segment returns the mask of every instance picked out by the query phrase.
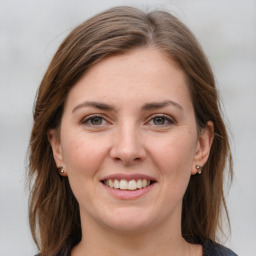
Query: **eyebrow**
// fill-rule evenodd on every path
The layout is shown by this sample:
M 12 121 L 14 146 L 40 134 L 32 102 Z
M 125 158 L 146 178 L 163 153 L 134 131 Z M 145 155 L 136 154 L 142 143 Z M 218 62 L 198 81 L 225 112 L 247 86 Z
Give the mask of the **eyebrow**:
M 147 103 L 142 106 L 142 110 L 145 110 L 143 111 L 158 109 L 166 107 L 170 105 L 174 106 L 180 109 L 181 110 L 183 110 L 182 106 L 175 102 L 170 100 L 166 100 L 166 101 L 159 102 L 155 102 Z M 93 107 L 102 110 L 111 111 L 115 110 L 114 106 L 103 103 L 91 101 L 86 101 L 76 106 L 72 111 L 72 113 L 76 111 L 78 109 L 84 107 Z
M 178 104 L 178 103 L 171 100 L 167 100 L 162 102 L 157 102 L 147 103 L 142 106 L 142 110 L 149 110 L 158 109 L 166 107 L 170 105 L 174 106 L 180 109 L 181 110 L 183 110 L 182 106 Z
M 101 110 L 106 110 L 111 111 L 109 110 L 114 110 L 114 107 L 110 105 L 98 102 L 90 101 L 86 101 L 76 106 L 72 111 L 72 113 L 76 111 L 78 109 L 84 107 L 92 107 L 97 108 Z

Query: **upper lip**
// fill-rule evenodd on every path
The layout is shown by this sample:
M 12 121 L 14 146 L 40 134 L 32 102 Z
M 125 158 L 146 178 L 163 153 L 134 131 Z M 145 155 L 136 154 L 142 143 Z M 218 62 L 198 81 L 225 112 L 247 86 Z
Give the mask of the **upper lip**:
M 150 176 L 142 174 L 127 174 L 117 173 L 119 174 L 115 174 L 109 175 L 100 180 L 106 180 L 110 179 L 115 180 L 113 179 L 121 180 L 123 179 L 128 181 L 131 180 L 145 179 L 147 180 L 156 181 L 156 179 Z

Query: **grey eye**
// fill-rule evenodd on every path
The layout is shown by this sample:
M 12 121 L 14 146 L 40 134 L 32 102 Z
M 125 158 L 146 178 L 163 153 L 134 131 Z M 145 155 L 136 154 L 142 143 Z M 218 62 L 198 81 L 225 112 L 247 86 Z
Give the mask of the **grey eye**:
M 94 118 L 90 118 L 90 123 L 93 125 L 101 125 L 103 120 L 103 118 L 101 117 L 92 117 Z
M 156 125 L 164 125 L 166 121 L 166 118 L 162 117 L 157 117 L 153 118 L 153 123 Z

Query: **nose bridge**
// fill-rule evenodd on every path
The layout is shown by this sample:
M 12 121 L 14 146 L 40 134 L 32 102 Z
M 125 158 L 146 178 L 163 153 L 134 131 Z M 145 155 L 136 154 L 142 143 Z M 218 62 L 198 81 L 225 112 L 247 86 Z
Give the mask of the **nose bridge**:
M 117 160 L 121 161 L 126 164 L 131 163 L 131 162 L 141 160 L 145 158 L 145 151 L 143 146 L 142 139 L 139 129 L 135 122 L 124 122 L 119 125 L 118 126 L 116 130 L 114 141 L 111 151 L 111 157 Z

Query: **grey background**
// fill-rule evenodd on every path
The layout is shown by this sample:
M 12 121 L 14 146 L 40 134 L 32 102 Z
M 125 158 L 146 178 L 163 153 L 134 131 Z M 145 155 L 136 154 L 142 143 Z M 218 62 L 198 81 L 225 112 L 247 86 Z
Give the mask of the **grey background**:
M 71 1 L 63 0 L 46 0 L 42 1 L 30 0 L 0 0 L 0 171 L 0 256 L 14 255 L 25 256 L 36 254 L 36 249 L 31 238 L 28 224 L 27 209 L 27 202 L 28 192 L 25 188 L 26 151 L 32 124 L 32 107 L 37 87 L 57 47 L 71 29 L 89 17 L 100 11 L 115 5 L 133 5 L 144 9 L 161 8 L 169 10 L 187 24 L 199 39 L 212 65 L 223 102 L 226 121 L 230 131 L 234 162 L 235 178 L 227 199 L 231 217 L 232 233 L 224 243 L 240 255 L 254 255 L 256 250 L 256 190 L 255 186 L 256 174 L 255 168 L 256 150 L 256 105 L 255 101 L 256 93 L 256 5 L 255 0 L 218 0 L 214 1 L 206 0 L 168 0 L 147 0 L 120 1 L 108 0 L 103 1 L 75 0 Z

